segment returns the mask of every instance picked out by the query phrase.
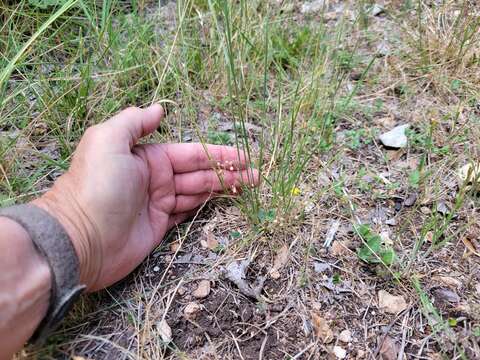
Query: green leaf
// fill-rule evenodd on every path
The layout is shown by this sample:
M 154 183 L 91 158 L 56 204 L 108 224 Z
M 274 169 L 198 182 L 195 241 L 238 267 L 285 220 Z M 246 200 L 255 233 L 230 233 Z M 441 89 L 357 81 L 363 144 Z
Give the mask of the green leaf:
M 336 285 L 340 284 L 342 281 L 340 274 L 336 273 L 335 273 L 332 278 L 332 283 Z
M 458 79 L 454 79 L 451 83 L 451 89 L 454 91 L 460 89 L 461 85 L 462 85 L 462 81 Z
M 5 83 L 9 78 L 11 74 L 14 70 L 19 60 L 27 53 L 29 49 L 32 45 L 40 36 L 43 32 L 47 30 L 52 23 L 53 23 L 75 4 L 79 0 L 70 0 L 66 1 L 62 1 L 63 6 L 50 16 L 46 22 L 42 24 L 38 30 L 30 37 L 16 54 L 3 69 L 0 73 L 0 91 Z M 0 106 L 4 104 L 5 100 L 0 102 Z
M 237 239 L 241 237 L 242 236 L 241 232 L 237 231 L 231 231 L 230 234 L 231 237 L 235 239 Z
M 414 188 L 418 188 L 420 181 L 420 171 L 417 169 L 410 174 L 409 179 L 409 184 Z
M 368 225 L 361 225 L 356 228 L 357 234 L 366 242 L 357 252 L 358 257 L 363 261 L 367 263 L 382 263 L 388 266 L 392 264 L 395 260 L 395 252 L 393 249 L 384 247 L 380 236 L 372 232 Z
M 258 213 L 258 218 L 261 223 L 268 222 L 272 222 L 275 218 L 275 211 L 274 209 L 270 209 L 266 211 L 264 209 L 260 209 Z
M 393 249 L 389 248 L 381 252 L 380 258 L 385 265 L 392 265 L 395 259 L 395 252 Z
M 477 337 L 480 337 L 480 327 L 475 327 L 473 330 L 473 335 Z
M 452 327 L 456 327 L 458 323 L 457 320 L 458 319 L 453 318 L 449 318 L 448 321 L 449 326 Z

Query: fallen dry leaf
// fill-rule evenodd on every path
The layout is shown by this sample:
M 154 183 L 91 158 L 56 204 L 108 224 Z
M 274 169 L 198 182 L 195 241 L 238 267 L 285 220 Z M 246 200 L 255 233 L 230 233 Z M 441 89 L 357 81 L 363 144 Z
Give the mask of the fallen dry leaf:
M 464 237 L 462 240 L 465 245 L 470 252 L 480 257 L 480 253 L 478 252 L 476 248 L 470 240 Z
M 432 231 L 430 231 L 425 234 L 425 240 L 430 243 L 432 243 L 433 242 L 434 234 Z
M 398 348 L 396 343 L 393 339 L 388 336 L 383 339 L 383 342 L 380 349 L 380 359 L 385 360 L 397 360 L 398 354 Z
M 172 331 L 165 319 L 163 319 L 157 324 L 157 328 L 161 338 L 163 342 L 168 343 L 170 343 L 172 340 Z
M 289 254 L 289 249 L 287 245 L 283 245 L 279 250 L 276 255 L 273 265 L 269 273 L 272 278 L 275 279 L 279 279 L 280 275 L 279 270 L 287 263 Z
M 180 247 L 180 243 L 178 242 L 172 242 L 170 245 L 170 251 L 175 253 L 176 252 L 177 252 Z
M 313 328 L 317 337 L 325 344 L 326 344 L 330 343 L 333 339 L 333 333 L 329 326 L 328 322 L 322 317 L 317 314 L 313 312 L 312 311 L 311 317 L 312 315 L 312 322 Z
M 421 214 L 427 215 L 431 214 L 431 209 L 425 206 L 422 206 L 420 209 L 420 211 L 423 213 Z
M 386 128 L 393 128 L 395 125 L 396 124 L 395 119 L 393 115 L 389 115 L 387 116 L 373 119 L 373 122 Z
M 198 285 L 194 292 L 192 293 L 194 297 L 198 299 L 202 299 L 208 296 L 210 292 L 211 289 L 210 282 L 209 280 L 201 280 Z
M 447 288 L 438 288 L 433 291 L 434 298 L 438 301 L 452 303 L 456 303 L 460 302 L 460 298 L 457 293 Z
M 462 285 L 461 281 L 459 281 L 459 280 L 449 276 L 433 276 L 432 279 L 433 280 L 441 283 L 445 285 L 457 288 L 460 288 Z
M 398 150 L 387 150 L 386 153 L 387 159 L 391 161 L 397 161 L 401 158 L 404 153 L 405 155 L 405 151 L 404 149 L 400 149 Z M 409 166 L 405 163 L 407 162 L 399 162 L 399 166 L 401 167 L 405 167 Z
M 402 296 L 395 296 L 390 294 L 384 290 L 380 290 L 378 293 L 379 308 L 389 313 L 397 314 L 406 309 L 408 306 L 405 300 Z
M 205 248 L 212 250 L 216 249 L 218 247 L 219 243 L 212 231 L 211 227 L 207 225 L 203 229 L 204 236 L 201 240 L 200 242 L 202 247 Z
M 344 256 L 349 254 L 350 252 L 346 245 L 343 241 L 335 240 L 332 244 L 330 251 L 332 255 L 337 257 L 340 256 Z

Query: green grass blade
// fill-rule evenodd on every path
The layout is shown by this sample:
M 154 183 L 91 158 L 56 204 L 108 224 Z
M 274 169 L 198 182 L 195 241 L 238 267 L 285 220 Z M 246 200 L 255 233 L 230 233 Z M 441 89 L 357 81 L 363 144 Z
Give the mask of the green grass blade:
M 40 27 L 22 47 L 17 53 L 9 62 L 0 74 L 0 89 L 4 88 L 6 82 L 14 70 L 17 64 L 36 40 L 37 40 L 42 33 L 48 29 L 50 25 L 54 22 L 74 5 L 75 5 L 78 0 L 69 0 L 60 8 Z

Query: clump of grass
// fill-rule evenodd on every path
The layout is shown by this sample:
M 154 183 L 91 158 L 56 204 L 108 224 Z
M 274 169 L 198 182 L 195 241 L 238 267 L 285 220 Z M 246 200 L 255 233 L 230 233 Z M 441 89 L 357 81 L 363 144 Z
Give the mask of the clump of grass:
M 404 41 L 408 48 L 404 55 L 407 60 L 407 68 L 412 72 L 412 76 L 423 78 L 426 84 L 431 86 L 440 94 L 450 96 L 458 96 L 468 94 L 473 95 L 480 82 L 480 65 L 478 61 L 478 47 L 480 43 L 480 35 L 478 30 L 480 26 L 480 20 L 477 15 L 477 9 L 476 5 L 468 1 L 455 2 L 451 1 L 445 2 L 439 5 L 431 6 L 425 1 L 418 1 L 415 7 L 416 16 L 406 18 L 403 28 Z M 410 15 L 412 10 L 407 11 Z
M 258 189 L 246 188 L 238 203 L 239 207 L 256 228 L 270 232 L 287 229 L 300 221 L 303 212 L 301 199 L 303 195 L 299 185 L 311 158 L 330 148 L 334 140 L 333 128 L 343 109 L 337 107 L 337 99 L 342 92 L 341 87 L 347 70 L 345 57 L 339 55 L 336 49 L 343 35 L 320 26 L 313 30 L 306 26 L 299 26 L 288 19 L 264 10 L 260 18 L 258 4 L 242 1 L 237 6 L 228 0 L 207 2 L 218 32 L 209 41 L 216 41 L 221 52 L 221 61 L 215 61 L 222 71 L 227 90 L 226 109 L 234 122 L 235 144 L 240 151 L 246 151 L 250 158 L 258 160 L 252 165 L 261 170 L 262 186 Z M 253 120 L 264 128 L 256 144 L 252 144 L 245 125 Z

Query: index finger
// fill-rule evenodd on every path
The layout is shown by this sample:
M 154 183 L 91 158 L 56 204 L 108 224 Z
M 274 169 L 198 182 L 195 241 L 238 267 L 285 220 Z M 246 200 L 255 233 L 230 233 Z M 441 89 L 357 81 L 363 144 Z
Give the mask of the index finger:
M 200 143 L 191 143 L 187 144 L 163 144 L 163 149 L 169 158 L 175 173 L 182 173 L 215 168 L 221 168 L 229 170 L 242 170 L 248 167 L 248 160 L 246 155 L 243 151 L 234 147 L 217 145 L 204 145 Z

